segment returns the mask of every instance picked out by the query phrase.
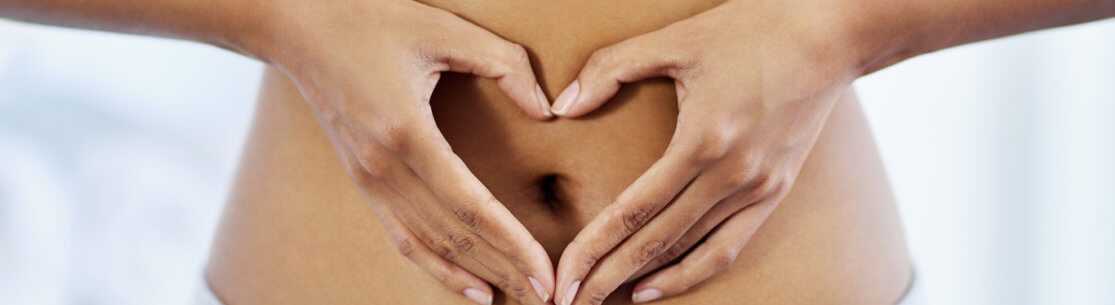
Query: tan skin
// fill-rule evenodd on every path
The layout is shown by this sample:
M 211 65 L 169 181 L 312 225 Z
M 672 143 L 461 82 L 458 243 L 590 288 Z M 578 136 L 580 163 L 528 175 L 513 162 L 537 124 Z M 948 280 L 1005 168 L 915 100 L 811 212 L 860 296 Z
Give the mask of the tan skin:
M 268 69 L 256 114 L 206 270 L 210 286 L 225 304 L 471 304 L 460 291 L 450 290 L 401 254 L 357 187 L 350 182 L 330 141 L 295 85 L 278 70 Z M 866 122 L 852 93 L 840 97 L 790 193 L 764 223 L 734 262 L 717 275 L 679 295 L 653 303 L 661 304 L 893 304 L 909 285 L 911 268 L 898 215 Z M 458 75 L 447 75 L 434 93 L 432 104 L 438 124 L 454 149 L 477 176 L 547 250 L 555 261 L 574 236 L 661 155 L 673 133 L 677 112 L 672 83 L 661 79 L 627 85 L 599 116 L 577 120 L 556 120 L 542 124 L 525 116 L 502 93 L 495 82 Z M 559 83 L 572 79 L 597 42 L 576 47 L 577 55 L 568 55 L 544 42 L 521 40 L 539 55 L 539 66 L 546 69 L 545 83 Z M 605 304 L 630 304 L 632 287 L 630 282 L 612 294 Z M 538 28 L 512 29 L 484 24 L 517 40 Z M 494 304 L 521 304 L 496 289 Z M 495 20 L 476 13 L 471 20 Z
M 1115 15 L 1115 1 L 908 1 L 896 3 L 805 1 L 730 1 L 667 26 L 599 50 L 585 61 L 574 83 L 562 90 L 551 109 L 543 91 L 557 91 L 549 80 L 546 90 L 539 86 L 526 49 L 455 14 L 470 8 L 456 10 L 406 1 L 336 1 L 328 3 L 292 1 L 128 1 L 0 0 L 0 16 L 18 20 L 189 39 L 231 49 L 273 64 L 297 85 L 339 156 L 344 168 L 405 255 L 453 291 L 485 304 L 494 294 L 489 282 L 520 303 L 600 304 L 622 283 L 646 273 L 631 295 L 638 302 L 680 294 L 730 265 L 784 199 L 789 196 L 846 87 L 858 77 L 916 55 L 964 43 L 1043 28 L 1093 20 Z M 673 77 L 677 90 L 677 124 L 664 154 L 588 222 L 561 254 L 555 273 L 551 263 L 552 243 L 544 243 L 471 170 L 474 166 L 457 155 L 439 127 L 428 101 L 442 73 L 452 71 L 489 78 L 525 116 L 537 120 L 578 117 L 593 111 L 615 94 L 620 84 L 658 76 Z
M 873 3 L 850 7 L 829 1 L 728 1 L 720 6 L 657 31 L 632 38 L 594 52 L 576 79 L 556 100 L 553 110 L 561 118 L 572 118 L 591 112 L 612 97 L 621 84 L 662 76 L 675 79 L 679 110 L 677 128 L 664 155 L 580 232 L 560 257 L 557 272 L 557 304 L 599 304 L 629 277 L 652 273 L 636 285 L 633 300 L 640 303 L 678 294 L 719 272 L 726 263 L 734 260 L 757 229 L 788 193 L 841 91 L 858 77 L 917 52 L 888 43 L 857 44 L 865 40 L 845 20 Z M 1097 9 L 1093 11 L 1072 11 L 1072 18 L 1106 16 L 1115 4 L 1077 1 L 1078 9 Z M 652 261 L 672 247 L 677 248 L 672 254 L 691 250 L 678 264 L 659 270 L 663 264 Z M 1062 1 L 1056 6 L 1046 2 L 1033 4 L 1056 11 L 1073 1 Z M 955 1 L 956 5 L 983 11 L 979 2 Z M 890 57 L 878 57 L 878 46 L 889 46 Z M 937 46 L 941 41 L 918 41 L 914 46 Z M 961 30 L 997 31 L 1005 29 L 972 27 Z M 1039 13 L 1023 9 L 1013 18 Z M 948 14 L 949 3 L 933 3 L 931 9 L 943 6 Z M 1056 25 L 1066 22 L 1062 18 L 1051 18 Z M 943 16 L 929 15 L 926 21 Z M 947 21 L 958 17 L 945 15 Z

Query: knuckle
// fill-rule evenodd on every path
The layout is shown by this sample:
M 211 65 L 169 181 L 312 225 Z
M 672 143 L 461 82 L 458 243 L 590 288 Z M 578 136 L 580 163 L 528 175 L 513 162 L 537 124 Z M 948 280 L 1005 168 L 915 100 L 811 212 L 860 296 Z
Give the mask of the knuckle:
M 505 292 L 506 293 L 511 293 L 512 289 L 509 280 L 504 277 L 500 277 L 500 276 L 501 275 L 497 274 L 495 275 L 497 279 L 493 284 L 501 290 Z
M 349 171 L 351 179 L 357 184 L 361 186 L 366 186 L 378 182 L 377 176 L 368 170 L 366 166 L 360 164 L 361 168 L 354 168 Z
M 399 253 L 408 258 L 412 258 L 415 250 L 414 240 L 410 238 L 400 238 L 396 240 L 396 245 Z
M 506 273 L 498 271 L 494 271 L 495 282 L 496 286 L 503 290 L 508 291 L 511 289 L 507 289 L 511 286 L 510 276 Z
M 779 177 L 770 179 L 772 181 L 768 191 L 771 194 L 785 194 L 791 190 L 793 183 L 793 177 L 786 175 L 780 175 Z
M 753 175 L 746 186 L 751 188 L 750 193 L 756 196 L 764 196 L 771 193 L 780 187 L 780 180 L 774 177 L 766 171 L 760 171 Z
M 583 256 L 583 260 L 581 262 L 582 266 L 581 266 L 583 270 L 590 270 L 599 262 L 602 257 L 600 254 L 594 253 L 587 253 Z
M 529 65 L 529 55 L 526 48 L 519 44 L 514 43 L 510 43 L 508 49 L 506 58 L 509 60 L 508 65 L 511 67 L 520 67 Z
M 651 208 L 646 206 L 639 206 L 625 213 L 622 217 L 623 230 L 624 229 L 623 235 L 630 235 L 646 224 L 650 217 L 651 212 Z
M 521 284 L 517 284 L 511 280 L 509 275 L 506 273 L 497 273 L 496 275 L 497 281 L 496 285 L 502 290 L 506 293 L 517 298 L 523 298 L 527 296 L 529 292 L 526 286 Z
M 581 259 L 574 261 L 578 261 L 582 270 L 590 270 L 602 258 L 602 254 L 595 252 L 597 251 L 586 250 L 582 246 L 582 242 L 575 240 L 567 246 L 567 249 L 573 249 L 571 253 L 571 257 L 580 257 Z
M 454 250 L 454 246 L 446 243 L 440 243 L 435 246 L 433 250 L 439 256 L 451 261 L 454 261 L 456 257 L 456 254 Z
M 390 162 L 386 160 L 382 160 L 379 156 L 368 153 L 362 153 L 358 158 L 359 165 L 362 170 L 354 171 L 359 173 L 354 174 L 354 179 L 363 183 L 370 183 L 377 179 L 391 177 L 394 169 L 392 167 Z M 361 177 L 355 177 L 357 175 L 361 175 Z
M 588 71 L 598 73 L 602 71 L 609 63 L 613 61 L 615 57 L 616 49 L 614 46 L 609 46 L 597 50 L 592 53 L 586 63 L 585 68 Z
M 731 148 L 734 141 L 733 134 L 729 129 L 716 127 L 708 129 L 698 133 L 694 149 L 693 162 L 700 164 L 706 164 L 714 162 L 724 157 Z
M 454 213 L 458 220 L 462 222 L 467 228 L 472 229 L 477 229 L 479 222 L 477 213 L 476 209 L 472 208 L 468 206 L 462 206 L 458 205 L 453 209 Z
M 728 267 L 735 261 L 737 252 L 726 249 L 718 252 L 712 255 L 710 259 L 711 264 L 715 267 L 715 270 L 720 270 L 724 269 Z
M 699 279 L 694 278 L 690 276 L 681 276 L 674 282 L 680 286 L 681 290 L 687 290 L 699 283 Z
M 384 122 L 377 127 L 376 135 L 380 143 L 386 148 L 392 151 L 402 153 L 406 152 L 411 141 L 412 132 L 414 125 L 402 120 L 393 120 Z
M 685 252 L 686 249 L 687 248 L 680 243 L 674 243 L 670 248 L 666 249 L 664 253 L 660 255 L 656 258 L 656 263 L 663 265 L 668 264 L 679 257 Z
M 733 169 L 724 176 L 722 181 L 728 186 L 734 189 L 741 189 L 748 192 L 753 192 L 763 185 L 764 181 L 767 179 L 765 171 L 761 169 L 761 163 L 752 158 L 746 156 L 731 162 L 727 167 Z
M 638 265 L 642 265 L 648 262 L 652 259 L 659 256 L 665 248 L 665 243 L 661 240 L 656 239 L 646 243 L 641 247 L 638 253 L 636 258 L 636 262 Z
M 475 250 L 476 244 L 476 236 L 469 232 L 458 232 L 449 234 L 449 239 L 456 248 L 460 251 L 464 253 L 471 253 Z
M 740 171 L 733 171 L 720 178 L 720 181 L 724 187 L 731 189 L 737 189 L 742 187 L 747 184 L 750 177 Z
M 670 77 L 676 79 L 685 79 L 690 78 L 700 73 L 702 67 L 700 66 L 703 50 L 699 49 L 695 50 L 689 50 L 684 46 L 665 55 L 671 63 L 666 69 L 666 74 Z
M 722 178 L 722 182 L 728 187 L 732 189 L 739 189 L 748 187 L 752 185 L 755 185 L 753 181 L 756 177 L 751 171 L 745 170 L 737 170 L 729 173 Z
M 596 305 L 601 305 L 607 299 L 608 295 L 608 293 L 601 291 L 596 291 L 591 293 L 587 294 L 588 297 L 587 301 L 591 304 Z
M 440 282 L 448 286 L 453 275 L 452 271 L 448 268 L 444 267 L 439 267 L 434 273 L 433 271 L 433 276 Z
M 513 251 L 509 251 L 506 255 L 505 253 L 506 258 L 515 266 L 523 266 L 523 262 L 520 256 L 517 252 Z
M 584 256 L 584 260 L 582 262 L 586 270 L 590 269 L 598 263 L 602 257 L 603 256 L 597 253 L 588 253 Z
M 509 294 L 510 293 L 511 293 L 518 298 L 522 299 L 528 296 L 529 291 L 526 285 L 518 284 L 514 284 L 510 286 Z

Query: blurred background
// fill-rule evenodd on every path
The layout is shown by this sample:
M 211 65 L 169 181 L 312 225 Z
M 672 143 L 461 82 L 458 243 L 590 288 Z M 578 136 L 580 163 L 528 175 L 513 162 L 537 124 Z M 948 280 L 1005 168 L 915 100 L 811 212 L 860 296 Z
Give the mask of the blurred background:
M 187 304 L 198 280 L 249 122 L 263 65 L 216 48 L 184 42 L 19 24 L 0 20 L 0 304 Z M 916 58 L 856 82 L 899 203 L 913 257 L 929 301 L 934 304 L 1115 304 L 1115 131 L 1115 19 L 970 45 Z

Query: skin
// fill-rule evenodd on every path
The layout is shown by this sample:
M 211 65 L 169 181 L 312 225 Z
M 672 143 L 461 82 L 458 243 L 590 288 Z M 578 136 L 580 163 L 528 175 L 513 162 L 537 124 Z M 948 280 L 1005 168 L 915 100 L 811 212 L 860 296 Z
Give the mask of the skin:
M 524 49 L 448 12 L 413 1 L 331 1 L 326 3 L 299 1 L 182 1 L 168 0 L 137 3 L 130 1 L 6 1 L 0 2 L 2 17 L 53 24 L 196 40 L 238 51 L 272 64 L 292 78 L 313 109 L 340 156 L 350 177 L 367 196 L 386 197 L 390 200 L 368 200 L 397 243 L 413 261 L 441 279 L 446 286 L 484 304 L 492 300 L 491 283 L 524 304 L 545 304 L 553 293 L 553 267 L 544 249 L 454 154 L 436 126 L 429 105 L 429 98 L 443 71 L 466 73 L 497 80 L 501 89 L 532 119 L 550 119 L 549 103 L 537 83 Z
M 313 37 L 291 41 L 269 57 L 297 83 L 336 148 L 350 177 L 362 190 L 369 201 L 397 244 L 407 256 L 443 281 L 446 286 L 482 303 L 491 301 L 492 293 L 485 280 L 527 305 L 548 303 L 553 290 L 553 272 L 549 257 L 541 245 L 468 169 L 452 150 L 437 127 L 428 102 L 443 72 L 465 73 L 498 80 L 499 87 L 531 118 L 542 120 L 549 118 L 548 103 L 535 79 L 525 49 L 445 11 L 411 1 L 348 1 L 327 4 L 307 3 L 301 8 L 293 7 L 289 14 L 304 14 L 287 18 L 312 26 L 293 26 L 281 30 L 295 37 Z M 336 30 L 324 35 L 312 30 L 317 23 Z M 341 15 L 325 14 L 305 16 L 303 11 L 346 12 Z M 369 17 L 382 26 L 362 26 Z
M 803 16 L 797 7 L 788 7 L 784 1 L 739 2 L 731 1 L 697 16 L 594 52 L 575 82 L 557 100 L 553 111 L 561 117 L 576 117 L 596 109 L 615 93 L 621 84 L 664 75 L 675 80 L 679 110 L 677 128 L 663 157 L 653 165 L 577 236 L 559 259 L 558 278 L 561 304 L 599 304 L 621 283 L 662 267 L 661 263 L 649 264 L 672 247 L 671 256 L 681 255 L 707 236 L 705 242 L 683 258 L 678 264 L 656 272 L 640 282 L 632 299 L 639 302 L 677 294 L 724 268 L 725 262 L 732 262 L 757 228 L 787 194 L 842 89 L 848 86 L 853 78 L 853 58 L 841 58 L 838 43 L 846 39 L 820 40 L 814 28 L 829 28 L 838 21 L 821 13 L 830 9 L 816 6 L 817 13 Z M 741 11 L 763 10 L 757 18 L 738 18 Z
M 731 262 L 791 188 L 841 90 L 858 77 L 913 56 L 969 42 L 1038 29 L 1093 20 L 1115 15 L 1115 1 L 1084 0 L 841 2 L 730 1 L 704 13 L 596 52 L 550 110 L 523 48 L 443 10 L 408 1 L 245 1 L 0 0 L 0 17 L 51 24 L 193 40 L 229 49 L 271 63 L 291 78 L 312 109 L 341 158 L 344 168 L 366 197 L 387 196 L 369 203 L 404 254 L 453 289 L 483 303 L 493 295 L 487 281 L 525 304 L 543 304 L 553 295 L 560 304 L 601 304 L 623 281 L 649 273 L 635 288 L 634 301 L 645 301 L 679 294 L 716 273 L 725 262 Z M 615 94 L 621 84 L 659 75 L 673 78 L 678 89 L 678 123 L 665 154 L 580 232 L 560 257 L 556 275 L 544 248 L 465 166 L 438 130 L 428 103 L 442 71 L 473 74 L 498 80 L 499 87 L 527 116 L 539 120 L 577 117 L 593 111 Z M 651 261 L 663 255 L 678 255 L 680 263 L 663 269 Z
M 574 118 L 593 111 L 613 96 L 622 84 L 662 75 L 676 81 L 679 111 L 677 129 L 663 157 L 653 165 L 577 236 L 560 257 L 557 276 L 558 304 L 599 304 L 627 279 L 652 273 L 637 284 L 631 300 L 641 303 L 679 294 L 722 270 L 725 264 L 732 261 L 792 186 L 840 91 L 857 78 L 913 56 L 955 45 L 1037 29 L 1104 18 L 1115 14 L 1115 1 L 954 1 L 940 2 L 918 1 L 896 3 L 867 1 L 836 3 L 825 1 L 746 1 L 736 0 L 656 31 L 609 46 L 594 53 L 576 80 L 565 89 L 553 105 L 553 112 L 561 118 Z M 689 251 L 677 264 L 657 271 L 662 265 L 651 260 L 666 253 L 672 256 Z M 895 28 L 913 30 L 899 33 Z
M 315 115 L 289 78 L 274 69 L 267 69 L 256 111 L 205 270 L 208 285 L 225 304 L 474 304 L 458 291 L 448 289 L 403 254 L 345 170 Z M 803 304 L 894 305 L 910 283 L 912 270 L 898 212 L 866 121 L 853 94 L 848 89 L 838 101 L 790 193 L 770 215 L 734 261 L 715 276 L 679 295 L 652 304 Z M 502 93 L 495 81 L 460 75 L 446 75 L 435 91 L 431 102 L 438 125 L 454 149 L 477 176 L 547 250 L 554 263 L 573 238 L 619 194 L 662 155 L 672 135 L 678 114 L 673 83 L 661 78 L 627 85 L 600 115 L 574 120 L 556 120 L 541 124 L 523 115 Z M 546 39 L 547 25 L 525 26 L 518 22 L 506 22 L 500 9 L 469 11 L 453 11 L 535 51 L 545 71 L 539 78 L 556 92 L 573 79 L 593 49 L 662 26 L 666 22 L 642 19 L 613 27 L 599 26 L 606 18 L 587 18 L 569 31 L 597 33 L 568 39 Z M 617 305 L 630 303 L 633 282 L 621 286 L 603 304 Z M 556 21 L 542 16 L 554 11 L 539 8 L 528 10 L 532 20 Z M 496 289 L 493 304 L 521 304 Z M 624 5 L 586 0 L 595 9 L 620 7 Z M 574 44 L 573 51 L 552 46 Z

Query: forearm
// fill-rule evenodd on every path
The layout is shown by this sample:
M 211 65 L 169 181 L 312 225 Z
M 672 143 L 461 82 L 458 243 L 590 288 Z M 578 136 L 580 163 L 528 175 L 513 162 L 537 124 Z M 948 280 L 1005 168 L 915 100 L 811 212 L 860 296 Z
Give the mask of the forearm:
M 120 0 L 0 0 L 0 18 L 60 26 L 182 39 L 205 43 L 232 50 L 249 56 L 258 57 L 259 51 L 253 49 L 265 44 L 259 40 L 268 39 L 264 35 L 269 12 L 268 1 L 250 0 L 144 0 L 140 1 Z
M 857 2 L 851 15 L 854 40 L 858 43 L 863 73 L 867 74 L 914 56 L 968 43 L 1042 29 L 1097 20 L 1115 16 L 1115 0 L 946 0 L 942 1 L 922 0 L 903 1 L 885 0 L 863 0 Z

